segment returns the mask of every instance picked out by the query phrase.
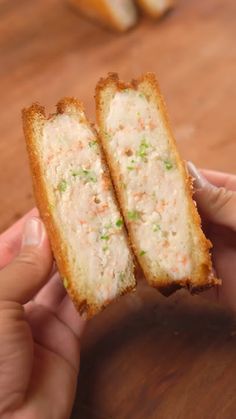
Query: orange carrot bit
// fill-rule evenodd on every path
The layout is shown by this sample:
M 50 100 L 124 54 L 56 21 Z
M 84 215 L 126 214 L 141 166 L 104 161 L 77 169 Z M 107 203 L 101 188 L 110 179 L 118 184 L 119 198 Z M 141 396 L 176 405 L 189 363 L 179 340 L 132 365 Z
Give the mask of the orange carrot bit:
M 104 212 L 108 209 L 108 205 L 109 204 L 105 203 L 101 205 L 96 208 L 94 212 L 97 214 L 99 214 Z
M 80 150 L 84 148 L 84 146 L 82 142 L 80 141 L 76 144 L 75 148 L 76 150 Z
M 51 156 L 50 154 L 47 158 L 47 163 L 50 163 L 53 157 L 52 153 Z
M 164 208 L 164 206 L 159 203 L 156 205 L 156 206 L 155 210 L 160 213 L 163 212 Z
M 137 164 L 134 170 L 137 172 L 140 172 L 141 168 L 139 164 Z M 146 178 L 147 178 L 147 177 L 146 176 Z
M 47 159 L 47 163 L 50 163 L 52 159 L 60 155 L 61 153 L 61 151 L 59 151 L 55 153 L 49 155 Z M 66 152 L 68 151 L 65 152 L 64 150 L 64 154 L 68 153 Z
M 183 256 L 181 259 L 181 263 L 185 266 L 187 264 L 188 260 L 187 256 Z
M 144 119 L 143 118 L 139 118 L 138 121 L 139 124 L 141 129 L 144 129 L 145 125 L 144 123 Z
M 164 211 L 165 208 L 168 204 L 168 202 L 164 200 L 161 200 L 161 201 L 157 203 L 156 208 L 157 211 L 160 212 Z
M 150 130 L 154 130 L 157 126 L 157 124 L 153 121 L 152 120 L 149 122 L 149 126 Z
M 166 248 L 170 246 L 170 244 L 168 240 L 165 240 L 163 244 L 163 247 Z
M 83 225 L 87 224 L 87 221 L 86 221 L 82 219 L 80 219 L 79 222 L 82 226 Z
M 89 162 L 85 164 L 84 169 L 86 170 L 90 170 L 91 168 L 91 162 Z
M 103 189 L 105 190 L 109 190 L 110 186 L 110 183 L 109 178 L 104 172 L 102 175 L 102 181 Z
M 136 198 L 136 200 L 141 200 L 143 196 L 144 197 L 146 194 L 146 192 L 137 192 L 133 194 L 134 198 Z

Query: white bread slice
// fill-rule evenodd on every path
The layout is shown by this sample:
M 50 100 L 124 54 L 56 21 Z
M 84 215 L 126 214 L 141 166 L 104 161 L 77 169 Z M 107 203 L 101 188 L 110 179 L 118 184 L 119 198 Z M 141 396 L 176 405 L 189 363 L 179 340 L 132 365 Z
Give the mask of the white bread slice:
M 106 26 L 119 31 L 125 31 L 134 26 L 137 20 L 137 12 L 133 0 L 69 0 L 70 3 L 80 12 L 87 17 L 93 20 L 101 23 Z
M 27 109 L 23 110 L 23 124 L 27 147 L 33 179 L 34 192 L 39 210 L 47 229 L 58 268 L 68 293 L 80 312 L 86 312 L 89 317 L 98 312 L 111 301 L 135 287 L 135 280 L 133 274 L 133 259 L 128 244 L 127 237 L 123 224 L 123 220 L 114 195 L 112 186 L 100 145 L 97 141 L 97 134 L 87 120 L 80 102 L 72 98 L 65 98 L 57 104 L 57 113 L 46 119 L 44 108 L 36 104 Z
M 174 0 L 137 0 L 137 2 L 141 9 L 149 16 L 153 18 L 157 18 L 161 16 L 167 12 L 174 4 Z
M 176 148 L 176 144 L 171 132 L 164 103 L 154 74 L 148 73 L 139 79 L 129 84 L 121 83 L 116 74 L 111 73 L 107 78 L 100 81 L 96 90 L 96 103 L 97 119 L 100 132 L 100 136 L 114 184 L 135 254 L 143 270 L 149 284 L 159 289 L 162 293 L 167 295 L 180 287 L 186 287 L 193 293 L 220 283 L 213 275 L 209 249 L 211 245 L 202 232 L 200 220 L 195 203 L 192 199 L 192 184 Z

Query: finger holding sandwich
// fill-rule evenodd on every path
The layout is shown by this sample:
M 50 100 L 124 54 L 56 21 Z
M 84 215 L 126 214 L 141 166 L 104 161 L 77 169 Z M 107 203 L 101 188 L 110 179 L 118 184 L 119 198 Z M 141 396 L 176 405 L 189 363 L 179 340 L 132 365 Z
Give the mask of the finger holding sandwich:
M 192 163 L 188 163 L 189 172 L 193 176 L 195 192 L 194 197 L 197 203 L 201 215 L 204 219 L 204 223 L 209 237 L 213 245 L 212 252 L 213 260 L 216 273 L 222 280 L 222 286 L 211 290 L 206 293 L 207 297 L 219 302 L 231 309 L 236 310 L 236 283 L 235 279 L 236 265 L 236 219 L 235 215 L 236 211 L 236 176 L 224 173 L 207 170 L 198 170 Z
M 35 214 L 35 209 L 32 214 L 28 214 L 11 228 L 0 236 L 1 247 L 4 255 L 4 242 L 14 249 L 13 253 L 19 253 L 16 257 L 12 256 L 9 264 L 4 257 L 1 262 L 3 267 L 0 272 L 0 334 L 1 338 L 0 353 L 0 417 L 31 417 L 32 413 L 37 417 L 48 417 L 52 415 L 52 405 L 54 417 L 70 417 L 76 387 L 79 362 L 80 339 L 85 322 L 79 315 L 66 293 L 59 280 L 55 275 L 51 278 L 53 260 L 47 233 L 43 223 Z

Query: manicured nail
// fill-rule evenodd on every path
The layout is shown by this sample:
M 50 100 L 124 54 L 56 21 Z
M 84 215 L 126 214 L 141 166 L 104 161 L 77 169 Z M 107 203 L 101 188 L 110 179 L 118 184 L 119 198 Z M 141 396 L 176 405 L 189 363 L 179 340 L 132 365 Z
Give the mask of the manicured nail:
M 187 165 L 189 173 L 194 179 L 194 187 L 198 189 L 201 189 L 208 185 L 209 185 L 209 183 L 205 177 L 202 174 L 191 161 L 187 162 Z
M 33 217 L 27 220 L 24 226 L 22 241 L 22 246 L 38 246 L 41 244 L 45 232 L 43 223 L 42 222 L 39 218 Z

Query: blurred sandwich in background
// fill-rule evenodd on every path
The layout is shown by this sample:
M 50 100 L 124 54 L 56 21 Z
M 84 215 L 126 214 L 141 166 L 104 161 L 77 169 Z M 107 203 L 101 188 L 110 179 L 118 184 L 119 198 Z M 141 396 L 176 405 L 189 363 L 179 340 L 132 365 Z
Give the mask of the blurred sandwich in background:
M 85 16 L 106 26 L 119 31 L 125 31 L 132 27 L 137 21 L 137 11 L 133 0 L 69 0 L 70 3 L 77 8 L 77 10 Z
M 136 6 L 138 6 L 142 12 L 153 18 L 158 18 L 164 14 L 173 4 L 174 0 L 69 0 L 70 4 L 73 6 L 83 15 L 94 21 L 96 21 L 109 28 L 120 31 L 126 31 L 135 25 L 138 20 L 138 11 Z
M 137 0 L 137 2 L 141 9 L 149 16 L 153 18 L 157 18 L 162 16 L 164 14 L 173 6 L 174 2 L 174 0 Z

